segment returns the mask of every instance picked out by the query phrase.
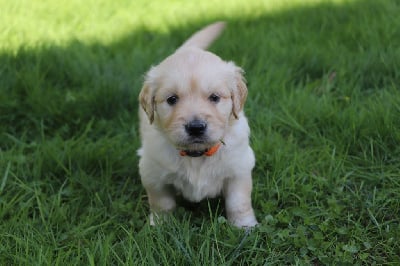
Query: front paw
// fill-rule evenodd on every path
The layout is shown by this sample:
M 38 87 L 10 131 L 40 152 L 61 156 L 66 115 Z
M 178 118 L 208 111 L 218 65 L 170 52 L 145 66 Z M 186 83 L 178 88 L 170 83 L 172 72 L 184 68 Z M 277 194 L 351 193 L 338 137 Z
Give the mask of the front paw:
M 254 227 L 258 225 L 258 223 L 254 215 L 248 215 L 250 216 L 241 217 L 237 217 L 233 219 L 229 219 L 231 223 L 235 226 L 239 228 L 250 228 Z

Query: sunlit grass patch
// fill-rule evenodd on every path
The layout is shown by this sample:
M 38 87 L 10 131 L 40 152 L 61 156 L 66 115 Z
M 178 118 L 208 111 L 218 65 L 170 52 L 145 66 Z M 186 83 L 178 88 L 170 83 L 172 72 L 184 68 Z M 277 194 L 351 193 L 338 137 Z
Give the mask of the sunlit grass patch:
M 36 46 L 45 45 L 50 43 L 61 46 L 72 41 L 77 40 L 87 43 L 98 43 L 109 44 L 126 35 L 142 29 L 146 29 L 160 33 L 167 33 L 173 29 L 190 24 L 195 24 L 205 19 L 209 21 L 218 20 L 228 20 L 238 18 L 247 18 L 251 19 L 298 7 L 310 7 L 327 1 L 320 0 L 294 1 L 241 1 L 237 0 L 231 1 L 158 1 L 124 1 L 116 2 L 103 0 L 99 1 L 92 0 L 88 1 L 31 1 L 19 0 L 10 2 L 2 0 L 0 4 L 2 8 L 2 15 L 0 19 L 0 29 L 3 33 L 0 37 L 0 49 L 12 50 L 22 46 Z M 337 4 L 350 1 L 331 1 Z

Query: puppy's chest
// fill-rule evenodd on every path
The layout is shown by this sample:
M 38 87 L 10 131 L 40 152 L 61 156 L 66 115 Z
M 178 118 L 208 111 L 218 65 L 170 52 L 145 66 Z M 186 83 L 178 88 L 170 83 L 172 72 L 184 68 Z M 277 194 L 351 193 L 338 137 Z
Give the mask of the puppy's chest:
M 228 177 L 228 173 L 222 168 L 214 162 L 207 162 L 208 158 L 199 158 L 195 159 L 183 160 L 182 163 L 178 165 L 174 171 L 168 175 L 168 183 L 172 184 L 185 198 L 191 201 L 197 202 L 205 198 L 212 198 L 218 196 L 221 192 L 223 188 L 224 180 Z

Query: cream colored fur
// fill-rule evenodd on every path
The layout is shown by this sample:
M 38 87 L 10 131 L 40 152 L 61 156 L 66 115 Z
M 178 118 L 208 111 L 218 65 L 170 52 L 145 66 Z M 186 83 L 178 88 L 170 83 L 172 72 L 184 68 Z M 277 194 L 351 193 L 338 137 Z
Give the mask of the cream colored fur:
M 225 27 L 222 22 L 212 24 L 196 33 L 190 38 L 173 54 L 156 66 L 151 68 L 147 74 L 139 99 L 142 106 L 140 110 L 140 127 L 142 146 L 139 151 L 140 159 L 139 167 L 142 183 L 146 190 L 152 214 L 160 215 L 175 208 L 175 193 L 180 193 L 187 199 L 195 202 L 222 194 L 225 199 L 227 218 L 233 224 L 239 227 L 250 227 L 257 224 L 251 202 L 252 181 L 251 172 L 256 160 L 248 141 L 250 130 L 242 108 L 248 92 L 242 74 L 242 70 L 233 63 L 224 61 L 212 53 L 204 51 Z M 213 156 L 189 157 L 180 155 L 179 150 L 201 151 L 209 148 L 220 142 L 224 143 Z M 204 135 L 195 138 L 188 133 L 186 127 L 193 120 L 203 121 L 207 126 Z M 178 98 L 174 103 L 169 102 L 170 97 Z M 218 101 L 212 100 L 214 95 L 218 96 Z M 153 215 L 150 215 L 151 223 L 154 224 Z

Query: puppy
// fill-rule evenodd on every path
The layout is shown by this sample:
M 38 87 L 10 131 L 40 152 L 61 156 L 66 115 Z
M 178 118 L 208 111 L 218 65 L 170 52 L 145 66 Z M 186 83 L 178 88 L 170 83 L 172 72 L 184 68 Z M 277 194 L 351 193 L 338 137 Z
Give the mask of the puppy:
M 171 55 L 158 65 L 151 68 L 146 75 L 143 87 L 139 96 L 141 107 L 139 111 L 142 146 L 138 152 L 140 156 L 139 169 L 142 183 L 146 191 L 151 209 L 150 223 L 155 224 L 155 218 L 176 208 L 175 193 L 181 193 L 187 200 L 195 202 L 222 194 L 225 200 L 227 219 L 237 227 L 251 227 L 257 224 L 251 202 L 252 181 L 251 173 L 255 163 L 255 158 L 248 139 L 250 130 L 243 109 L 247 94 L 247 89 L 243 76 L 243 71 L 233 63 L 224 61 L 214 54 L 205 50 L 221 32 L 225 23 L 218 22 L 208 26 L 196 33 Z

